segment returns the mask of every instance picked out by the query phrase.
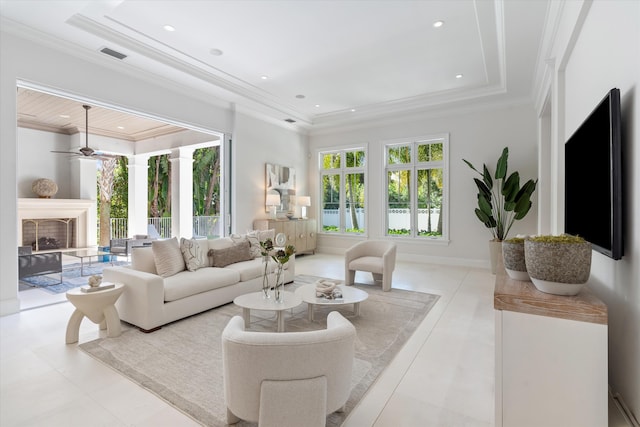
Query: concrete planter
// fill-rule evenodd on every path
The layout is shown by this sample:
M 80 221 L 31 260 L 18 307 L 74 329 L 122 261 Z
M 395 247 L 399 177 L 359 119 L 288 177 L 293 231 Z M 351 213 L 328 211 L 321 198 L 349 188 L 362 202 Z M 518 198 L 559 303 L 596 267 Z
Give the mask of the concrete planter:
M 522 281 L 529 281 L 531 280 L 527 271 L 525 257 L 524 240 L 516 239 L 510 239 L 503 241 L 502 246 L 503 259 L 506 272 L 512 279 Z
M 526 268 L 533 284 L 540 291 L 557 295 L 576 295 L 589 279 L 592 251 L 590 242 L 572 243 L 540 242 L 528 239 L 524 242 Z

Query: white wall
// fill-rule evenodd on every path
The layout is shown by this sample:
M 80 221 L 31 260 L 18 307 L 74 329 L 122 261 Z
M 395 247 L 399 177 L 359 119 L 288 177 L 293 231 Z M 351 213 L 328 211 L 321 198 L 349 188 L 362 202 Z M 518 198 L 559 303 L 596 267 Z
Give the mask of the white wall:
M 322 135 L 315 135 L 310 138 L 310 149 L 313 154 L 309 170 L 310 189 L 316 198 L 319 191 L 317 152 L 328 148 L 367 144 L 368 150 L 368 186 L 367 225 L 369 238 L 379 238 L 384 236 L 384 141 L 407 137 L 449 133 L 449 154 L 450 206 L 449 219 L 450 241 L 448 245 L 397 238 L 400 256 L 409 259 L 427 259 L 437 262 L 489 267 L 488 241 L 492 238 L 490 232 L 477 219 L 474 212 L 477 201 L 477 189 L 473 181 L 475 174 L 461 159 L 467 159 L 478 168 L 485 162 L 493 171 L 504 146 L 510 147 L 509 171 L 519 171 L 522 182 L 536 177 L 537 169 L 536 152 L 537 128 L 535 112 L 531 103 L 482 111 L 453 114 L 440 117 L 416 115 L 405 121 L 385 124 L 377 122 L 358 129 Z M 344 249 L 354 243 L 354 239 L 320 234 L 318 245 L 323 251 L 335 251 Z M 520 233 L 535 233 L 537 220 L 535 201 L 527 218 L 514 224 L 510 236 Z M 312 206 L 311 211 L 316 213 L 317 206 Z
M 241 233 L 253 229 L 253 220 L 268 217 L 265 208 L 266 163 L 270 163 L 295 168 L 296 172 L 296 195 L 307 195 L 307 179 L 308 151 L 306 137 L 295 132 L 257 119 L 238 112 L 235 118 L 235 124 L 234 139 L 232 143 L 233 168 L 235 178 L 232 184 L 232 192 L 236 197 L 232 204 L 232 209 L 236 214 L 236 223 L 231 225 L 234 232 Z
M 609 320 L 609 382 L 614 392 L 619 392 L 636 417 L 640 419 L 640 222 L 640 95 L 639 91 L 640 73 L 640 1 L 594 1 L 579 32 L 575 46 L 569 54 L 564 77 L 564 93 L 565 101 L 564 118 L 565 140 L 570 136 L 611 88 L 616 87 L 620 89 L 621 98 L 623 135 L 623 166 L 624 170 L 623 187 L 625 254 L 622 260 L 615 261 L 593 251 L 592 270 L 589 285 L 608 306 Z
M 70 176 L 70 169 L 67 155 L 50 153 L 50 150 L 69 151 L 70 136 L 61 134 L 22 128 L 17 128 L 17 171 L 16 176 L 19 198 L 27 198 L 36 197 L 33 193 L 31 187 L 34 180 L 41 178 L 47 178 L 53 180 L 58 186 L 58 193 L 53 197 L 61 199 L 71 198 L 71 189 L 69 184 Z
M 264 165 L 266 161 L 294 166 L 302 171 L 306 168 L 306 147 L 303 139 L 295 133 L 258 120 L 240 117 L 234 122 L 234 108 L 208 95 L 191 91 L 127 68 L 126 64 L 96 55 L 91 61 L 49 48 L 2 31 L 0 39 L 0 122 L 0 224 L 0 297 L 0 316 L 19 311 L 17 261 L 16 243 L 17 239 L 18 156 L 23 157 L 24 151 L 17 148 L 18 132 L 16 125 L 16 82 L 22 81 L 57 90 L 90 102 L 117 107 L 204 131 L 231 133 L 235 129 L 238 142 L 232 180 L 240 187 L 235 202 L 238 215 L 237 229 L 241 231 L 251 227 L 253 219 L 264 216 Z M 306 178 L 300 173 L 298 188 L 306 188 Z M 30 178 L 20 175 L 21 195 L 25 184 Z M 47 173 L 55 174 L 48 165 L 41 170 Z M 261 186 L 261 192 L 253 188 L 254 183 Z

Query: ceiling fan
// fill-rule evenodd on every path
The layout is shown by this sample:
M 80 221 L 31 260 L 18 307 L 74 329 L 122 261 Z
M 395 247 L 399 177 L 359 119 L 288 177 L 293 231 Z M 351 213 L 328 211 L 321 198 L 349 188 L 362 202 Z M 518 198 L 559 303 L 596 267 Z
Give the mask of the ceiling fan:
M 102 153 L 95 150 L 88 146 L 88 112 L 91 106 L 87 105 L 83 105 L 85 112 L 86 123 L 85 128 L 85 147 L 80 147 L 79 152 L 57 151 L 50 151 L 53 153 L 70 154 L 78 156 L 89 157 L 100 159 L 104 160 L 117 157 L 118 156 Z

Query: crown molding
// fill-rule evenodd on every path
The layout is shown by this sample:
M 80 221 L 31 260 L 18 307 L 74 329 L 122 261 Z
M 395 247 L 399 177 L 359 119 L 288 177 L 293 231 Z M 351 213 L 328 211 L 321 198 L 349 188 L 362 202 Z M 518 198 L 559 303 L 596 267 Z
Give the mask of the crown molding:
M 315 127 L 310 131 L 309 136 L 313 137 L 318 136 L 355 131 L 366 128 L 379 127 L 447 117 L 463 115 L 486 111 L 496 110 L 527 105 L 532 105 L 532 100 L 528 97 L 512 98 L 499 97 L 485 98 L 472 103 L 466 102 L 460 102 L 445 106 L 441 105 L 424 109 L 418 109 L 406 114 L 380 117 L 378 118 L 364 118 L 359 121 L 353 121 L 336 126 Z

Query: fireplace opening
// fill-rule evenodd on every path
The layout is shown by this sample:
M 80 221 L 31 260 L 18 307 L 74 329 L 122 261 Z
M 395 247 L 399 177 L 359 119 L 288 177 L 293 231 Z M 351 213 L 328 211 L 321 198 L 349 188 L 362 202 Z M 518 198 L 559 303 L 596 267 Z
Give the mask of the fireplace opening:
M 22 246 L 31 246 L 34 251 L 59 249 L 76 248 L 75 223 L 75 219 L 71 218 L 48 218 L 44 219 L 26 219 L 22 221 Z
M 34 241 L 31 245 L 33 250 L 51 250 L 60 248 L 60 243 L 57 239 L 50 237 L 41 237 L 36 241 L 38 242 Z

